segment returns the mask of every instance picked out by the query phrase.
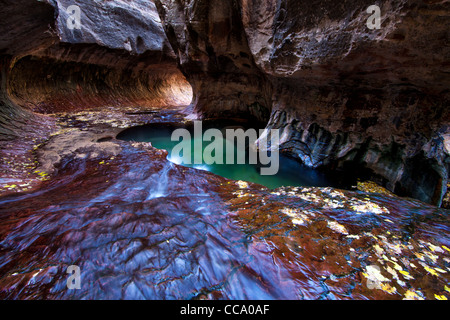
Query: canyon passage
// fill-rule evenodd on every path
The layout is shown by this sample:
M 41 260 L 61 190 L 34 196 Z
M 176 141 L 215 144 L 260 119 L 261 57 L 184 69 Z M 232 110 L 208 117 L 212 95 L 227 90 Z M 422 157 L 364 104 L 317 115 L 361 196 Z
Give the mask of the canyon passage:
M 2 0 L 0 16 L 0 299 L 227 299 L 388 300 L 415 299 L 447 300 L 450 296 L 449 179 L 450 147 L 449 2 L 409 0 L 375 2 L 362 0 L 322 1 L 168 0 L 106 1 L 34 0 Z M 279 156 L 279 172 L 271 177 L 258 174 L 261 164 L 185 165 L 173 157 L 172 134 L 177 128 L 191 128 L 197 121 L 217 130 L 233 129 L 277 130 L 279 140 L 268 147 Z M 69 285 L 76 275 L 67 271 L 78 270 L 81 277 Z M 206 145 L 191 152 L 204 152 Z

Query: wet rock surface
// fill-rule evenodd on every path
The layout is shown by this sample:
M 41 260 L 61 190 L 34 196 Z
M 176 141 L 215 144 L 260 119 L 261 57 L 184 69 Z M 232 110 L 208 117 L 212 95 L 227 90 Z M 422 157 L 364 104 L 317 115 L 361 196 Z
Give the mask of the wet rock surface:
M 447 145 L 449 127 L 448 62 L 448 33 L 448 2 L 380 1 L 382 29 L 374 30 L 367 29 L 368 1 L 350 0 L 338 4 L 328 1 L 300 4 L 294 1 L 270 1 L 263 3 L 236 0 L 225 4 L 219 1 L 138 1 L 76 2 L 81 11 L 81 29 L 71 29 L 68 24 L 68 1 L 45 1 L 21 0 L 7 3 L 7 9 L 2 12 L 0 29 L 7 31 L 0 40 L 1 85 L 0 101 L 1 141 L 15 139 L 24 131 L 47 121 L 28 111 L 43 113 L 74 112 L 94 108 L 141 106 L 149 108 L 190 104 L 191 118 L 250 118 L 265 121 L 268 129 L 280 129 L 283 133 L 282 151 L 301 160 L 308 166 L 332 170 L 354 168 L 354 175 L 364 175 L 398 195 L 412 197 L 437 206 L 448 206 L 449 149 Z
M 167 161 L 165 151 L 155 149 L 147 143 L 124 142 L 114 139 L 117 123 L 97 113 L 59 117 L 60 130 L 38 149 L 52 148 L 57 153 L 69 136 L 78 137 L 82 133 L 91 135 L 93 139 L 112 136 L 107 142 L 94 143 L 73 150 L 54 163 L 55 171 L 39 187 L 30 191 L 6 195 L 0 198 L 0 297 L 10 299 L 197 299 L 435 299 L 449 296 L 450 248 L 448 211 L 419 202 L 375 193 L 351 192 L 328 188 L 283 188 L 271 190 L 255 184 L 225 179 L 204 171 L 178 166 Z M 81 290 L 68 290 L 66 270 L 71 264 L 81 267 Z M 183 114 L 167 111 L 160 114 L 143 115 L 132 121 L 181 121 Z M 104 143 L 118 146 L 118 151 L 112 155 L 111 148 L 103 147 Z M 64 131 L 69 126 L 73 131 Z

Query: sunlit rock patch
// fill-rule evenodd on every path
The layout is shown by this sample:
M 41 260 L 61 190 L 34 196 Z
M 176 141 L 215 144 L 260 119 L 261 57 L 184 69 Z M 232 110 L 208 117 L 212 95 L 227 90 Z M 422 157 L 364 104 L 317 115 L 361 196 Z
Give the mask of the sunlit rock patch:
M 358 181 L 357 184 L 357 189 L 364 192 L 371 193 L 378 193 L 385 194 L 391 196 L 396 196 L 392 192 L 372 181 L 363 181 L 365 182 Z

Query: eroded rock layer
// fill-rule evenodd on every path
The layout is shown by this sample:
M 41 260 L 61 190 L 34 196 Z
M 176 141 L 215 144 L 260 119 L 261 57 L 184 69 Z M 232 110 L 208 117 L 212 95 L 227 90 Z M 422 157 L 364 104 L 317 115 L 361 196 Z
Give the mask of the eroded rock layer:
M 191 87 L 172 60 L 155 59 L 155 54 L 142 55 L 138 57 L 130 56 L 126 51 L 114 51 L 97 46 L 83 45 L 59 45 L 48 49 L 40 55 L 30 56 L 25 57 L 16 63 L 10 72 L 8 84 L 8 91 L 11 97 L 16 103 L 27 107 L 32 110 L 42 113 L 65 112 L 113 106 L 140 106 L 144 108 L 150 108 L 179 105 L 188 105 L 191 101 Z M 91 58 L 83 59 L 84 55 Z M 160 62 L 154 64 L 155 60 Z
M 102 110 L 106 113 L 112 108 L 122 108 L 133 107 L 134 111 L 189 104 L 192 98 L 192 88 L 177 67 L 174 55 L 166 38 L 153 1 L 113 1 L 105 2 L 77 1 L 77 7 L 80 11 L 80 28 L 72 28 L 71 19 L 73 11 L 69 10 L 70 1 L 46 1 L 22 0 L 5 2 L 1 13 L 0 62 L 1 71 L 0 92 L 0 154 L 1 186 L 36 185 L 43 177 L 32 171 L 38 166 L 35 149 L 47 140 L 50 133 L 56 130 L 54 118 L 42 115 L 60 112 L 76 112 L 84 110 Z
M 248 46 L 247 38 L 244 32 L 239 4 L 236 0 L 223 2 L 224 1 L 155 1 L 169 40 L 177 55 L 180 67 L 192 86 L 194 97 L 193 104 L 195 113 L 198 117 L 225 118 L 230 116 L 251 118 L 267 121 L 269 116 L 271 107 L 270 84 L 265 80 L 265 76 L 256 66 Z

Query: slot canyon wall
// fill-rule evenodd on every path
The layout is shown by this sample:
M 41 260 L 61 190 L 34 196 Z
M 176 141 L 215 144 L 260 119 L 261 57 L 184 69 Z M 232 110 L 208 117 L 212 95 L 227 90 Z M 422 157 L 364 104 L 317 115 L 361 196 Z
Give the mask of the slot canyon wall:
M 307 166 L 349 170 L 349 174 L 364 175 L 402 196 L 407 196 L 440 206 L 448 186 L 450 141 L 449 110 L 450 67 L 449 60 L 450 5 L 448 1 L 375 1 L 371 0 L 321 1 L 271 0 L 265 1 L 239 0 L 229 1 L 181 0 L 163 1 L 156 0 L 156 4 L 169 40 L 177 56 L 181 69 L 191 83 L 194 91 L 195 112 L 207 117 L 219 117 L 224 114 L 239 114 L 243 111 L 269 121 L 267 127 L 282 130 L 281 149 L 304 162 Z M 367 20 L 371 17 L 366 8 L 375 4 L 381 8 L 381 28 L 372 30 L 367 27 Z
M 449 1 L 374 1 L 370 0 L 320 1 L 269 0 L 261 2 L 246 0 L 219 1 L 215 0 L 63 1 L 3 0 L 0 24 L 0 44 L 1 82 L 0 99 L 0 141 L 23 140 L 30 135 L 43 136 L 50 130 L 52 120 L 42 114 L 117 106 L 138 105 L 144 108 L 190 104 L 191 118 L 251 118 L 268 123 L 267 127 L 282 129 L 281 149 L 312 167 L 348 170 L 351 174 L 364 175 L 398 194 L 441 206 L 448 185 L 450 142 L 449 87 Z M 381 8 L 381 29 L 369 30 L 365 24 L 370 15 L 365 10 L 374 3 Z M 81 8 L 81 29 L 69 29 L 67 22 L 69 14 L 66 10 L 73 3 Z

